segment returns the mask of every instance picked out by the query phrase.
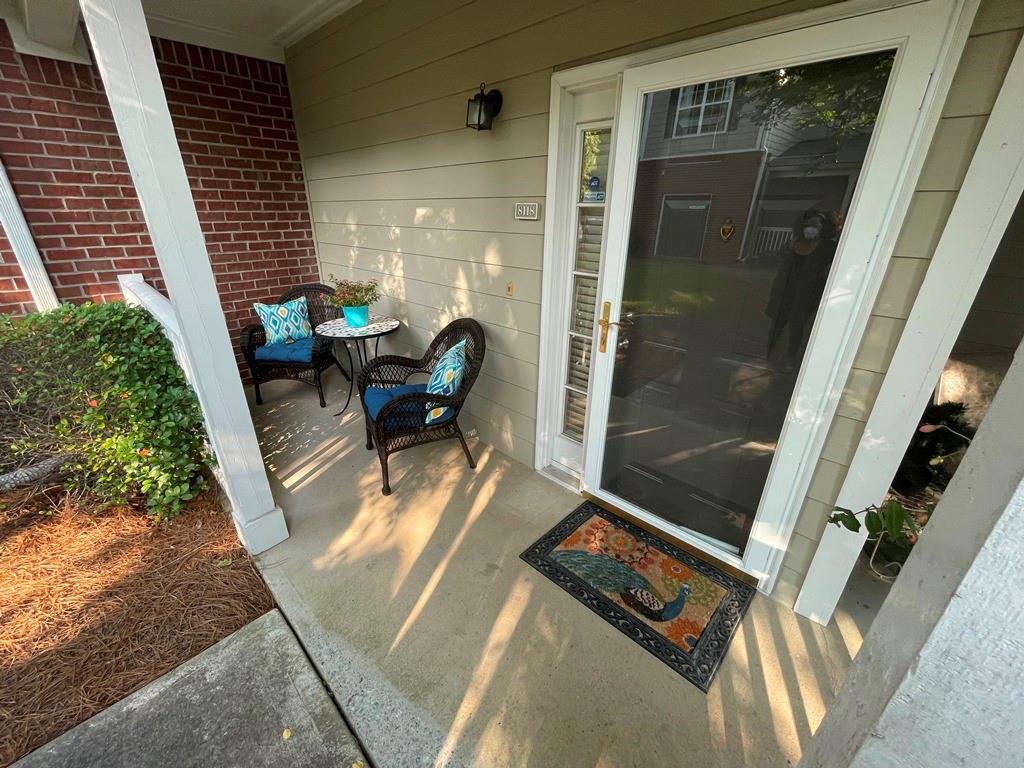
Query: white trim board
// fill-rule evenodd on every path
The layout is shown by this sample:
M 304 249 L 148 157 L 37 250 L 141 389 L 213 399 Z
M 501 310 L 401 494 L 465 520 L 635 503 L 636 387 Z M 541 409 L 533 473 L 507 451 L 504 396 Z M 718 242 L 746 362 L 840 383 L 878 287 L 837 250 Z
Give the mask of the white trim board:
M 1024 192 L 1024 135 L 1020 128 L 1021 106 L 1024 102 L 1024 41 L 1018 47 L 970 165 L 896 349 L 837 500 L 838 505 L 857 510 L 883 499 L 962 327 L 1012 215 Z M 859 534 L 827 525 L 794 607 L 796 612 L 822 624 L 828 624 L 867 536 L 864 528 Z
M 925 4 L 930 0 L 847 0 L 819 8 L 791 13 L 786 15 L 732 28 L 715 33 L 588 64 L 553 72 L 552 83 L 573 92 L 582 92 L 591 87 L 601 87 L 615 80 L 625 69 L 666 60 L 799 29 L 805 29 L 836 21 L 853 18 L 907 6 Z M 980 0 L 967 4 L 972 6 L 972 15 Z
M 362 0 L 320 0 L 313 3 L 299 14 L 281 29 L 276 37 L 277 42 L 286 48 L 291 46 L 336 17 L 341 15 L 359 4 Z
M 201 25 L 188 20 L 150 13 L 146 17 L 148 28 L 153 37 L 170 40 L 212 49 L 284 64 L 285 55 L 283 46 L 273 39 L 241 34 L 233 30 Z
M 56 308 L 59 303 L 48 275 L 2 161 L 0 161 L 0 222 L 10 244 L 37 309 L 42 312 Z
M 551 275 L 559 269 L 559 230 L 565 223 L 556 211 L 567 160 L 559 157 L 566 129 L 571 131 L 572 95 L 607 84 L 641 66 L 747 42 L 785 33 L 813 28 L 835 21 L 863 19 L 855 28 L 870 31 L 876 50 L 883 39 L 898 47 L 911 38 L 933 52 L 926 68 L 919 57 L 912 103 L 917 117 L 905 127 L 905 147 L 890 161 L 897 170 L 878 238 L 865 246 L 872 256 L 864 262 L 871 267 L 858 284 L 848 323 L 825 334 L 837 350 L 825 372 L 802 373 L 802 378 L 814 376 L 820 394 L 807 418 L 815 424 L 808 437 L 786 461 L 803 467 L 783 502 L 777 498 L 773 507 L 779 510 L 771 527 L 754 531 L 760 546 L 758 553 L 742 566 L 760 579 L 763 592 L 772 590 L 795 524 L 801 501 L 834 414 L 841 391 L 869 316 L 924 159 L 977 6 L 976 0 L 937 0 L 915 3 L 853 1 L 731 30 L 719 34 L 555 73 L 552 79 L 547 201 L 544 252 L 544 301 L 542 305 L 542 339 L 553 338 L 553 312 L 548 305 L 563 300 L 552 291 Z M 538 409 L 538 467 L 546 462 L 544 414 L 552 412 L 545 382 L 556 362 L 542 356 Z M 855 51 L 849 40 L 834 40 L 834 56 Z M 708 64 L 700 76 L 713 79 L 715 65 Z M 629 160 L 618 157 L 614 166 L 620 170 L 629 166 Z M 631 181 L 619 178 L 618 190 L 628 189 Z M 888 27 L 890 19 L 901 19 L 899 30 Z M 685 531 L 673 529 L 669 532 L 689 541 Z M 813 30 L 813 35 L 827 35 L 825 28 Z M 666 83 L 677 78 L 666 69 Z M 609 298 L 602 284 L 601 301 Z M 592 382 L 591 392 L 596 393 L 599 382 Z M 628 127 L 616 124 L 616 134 Z M 725 72 L 729 65 L 725 61 L 719 71 Z M 588 409 L 588 430 L 593 409 Z M 542 350 L 549 351 L 549 345 L 542 343 Z M 931 36 L 922 32 L 930 27 Z

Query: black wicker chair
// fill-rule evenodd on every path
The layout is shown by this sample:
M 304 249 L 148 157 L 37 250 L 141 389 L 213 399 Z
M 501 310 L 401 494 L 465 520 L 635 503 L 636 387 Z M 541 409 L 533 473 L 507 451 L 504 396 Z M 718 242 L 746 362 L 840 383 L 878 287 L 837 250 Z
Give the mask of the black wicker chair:
M 274 360 L 257 360 L 255 351 L 267 342 L 264 327 L 259 323 L 246 326 L 241 332 L 240 347 L 254 381 L 256 404 L 262 404 L 260 384 L 275 379 L 295 379 L 317 387 L 321 407 L 326 407 L 321 378 L 322 372 L 335 364 L 348 380 L 349 375 L 340 364 L 334 353 L 332 339 L 314 335 L 311 360 L 293 362 Z M 289 290 L 278 299 L 279 304 L 302 297 L 306 298 L 310 322 L 313 328 L 324 322 L 339 317 L 339 311 L 328 303 L 328 297 L 335 293 L 332 287 L 324 284 L 313 283 L 299 285 Z
M 465 400 L 481 369 L 485 353 L 485 341 L 482 326 L 473 319 L 458 319 L 446 326 L 431 343 L 423 357 L 418 360 L 394 355 L 382 356 L 371 361 L 360 371 L 357 382 L 364 413 L 368 451 L 377 448 L 383 477 L 382 495 L 390 495 L 388 456 L 400 450 L 439 440 L 458 438 L 471 468 L 476 466 L 457 420 Z M 464 339 L 466 343 L 466 358 L 464 376 L 457 392 L 449 397 L 420 391 L 396 395 L 382 405 L 374 419 L 371 415 L 365 394 L 370 387 L 388 389 L 405 385 L 413 374 L 430 374 L 444 352 Z M 447 406 L 452 410 L 444 420 L 429 425 L 425 423 L 429 403 L 432 408 Z

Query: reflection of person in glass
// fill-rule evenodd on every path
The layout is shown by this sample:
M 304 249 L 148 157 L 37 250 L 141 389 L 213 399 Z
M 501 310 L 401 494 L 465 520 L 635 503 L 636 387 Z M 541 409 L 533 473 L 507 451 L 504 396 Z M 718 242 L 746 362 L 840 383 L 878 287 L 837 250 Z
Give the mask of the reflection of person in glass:
M 807 333 L 820 301 L 836 250 L 838 213 L 830 215 L 813 209 L 805 212 L 794 226 L 794 237 L 785 250 L 779 269 L 773 282 L 765 314 L 773 320 L 768 341 L 768 355 L 771 355 L 784 330 L 788 330 L 788 341 L 783 370 L 788 372 L 799 366 Z

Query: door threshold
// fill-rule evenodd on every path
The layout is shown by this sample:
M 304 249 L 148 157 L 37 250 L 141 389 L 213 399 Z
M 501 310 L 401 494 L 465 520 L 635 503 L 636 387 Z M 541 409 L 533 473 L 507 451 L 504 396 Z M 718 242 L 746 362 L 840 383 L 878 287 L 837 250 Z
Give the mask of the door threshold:
M 759 584 L 757 579 L 732 565 L 716 558 L 706 552 L 647 522 L 622 509 L 603 500 L 586 491 L 581 491 L 581 495 L 587 500 L 601 508 L 622 518 L 653 535 L 665 540 L 694 557 L 726 573 L 730 576 L 756 589 Z
M 579 478 L 565 470 L 553 464 L 549 464 L 543 468 L 537 470 L 540 475 L 553 482 L 575 493 L 581 493 Z

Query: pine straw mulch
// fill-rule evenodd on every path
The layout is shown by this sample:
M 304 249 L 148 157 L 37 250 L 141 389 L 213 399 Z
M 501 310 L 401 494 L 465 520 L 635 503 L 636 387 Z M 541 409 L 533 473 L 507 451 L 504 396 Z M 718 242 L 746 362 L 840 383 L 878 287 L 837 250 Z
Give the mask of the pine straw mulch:
M 123 508 L 99 512 L 82 511 L 82 503 L 66 499 L 53 509 L 43 496 L 27 506 L 17 498 L 19 511 L 5 511 L 0 497 L 0 735 L 0 766 L 5 766 L 148 683 L 273 608 L 273 599 L 238 540 L 229 515 L 222 510 L 212 490 L 196 499 L 171 525 L 160 526 L 134 510 Z

